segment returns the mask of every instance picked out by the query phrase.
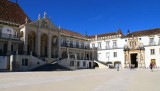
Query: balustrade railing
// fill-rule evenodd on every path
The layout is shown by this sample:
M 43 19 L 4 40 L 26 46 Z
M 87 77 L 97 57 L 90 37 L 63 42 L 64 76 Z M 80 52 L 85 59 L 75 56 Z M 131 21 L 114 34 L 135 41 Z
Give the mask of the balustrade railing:
M 151 41 L 150 40 L 149 45 L 155 45 L 157 44 L 153 41 Z
M 61 43 L 61 46 L 64 47 L 76 48 L 83 49 L 92 49 L 88 46 L 81 45 L 81 46 L 78 44 L 70 44 L 72 43 L 68 44 L 66 43 Z
M 10 34 L 0 33 L 0 38 L 11 39 L 15 39 L 20 40 L 20 36 L 18 35 L 14 35 Z

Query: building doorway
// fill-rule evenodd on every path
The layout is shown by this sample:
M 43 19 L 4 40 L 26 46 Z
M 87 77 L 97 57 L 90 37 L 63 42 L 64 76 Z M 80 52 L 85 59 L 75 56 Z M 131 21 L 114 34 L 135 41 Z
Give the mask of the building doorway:
M 137 54 L 138 53 L 133 53 L 135 54 L 131 54 L 131 65 L 135 67 L 133 68 L 137 68 L 138 67 Z
M 89 62 L 89 68 L 92 68 L 92 65 L 91 64 L 93 63 Z
M 5 44 L 4 43 L 3 50 L 3 55 L 7 55 L 7 46 L 9 45 Z
M 150 64 L 152 63 L 153 66 L 157 65 L 156 64 L 156 60 L 155 59 L 151 59 Z

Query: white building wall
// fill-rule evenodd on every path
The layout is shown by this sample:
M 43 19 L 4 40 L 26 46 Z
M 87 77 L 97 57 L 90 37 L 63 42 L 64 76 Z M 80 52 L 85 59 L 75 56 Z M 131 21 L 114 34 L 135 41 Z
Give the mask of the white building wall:
M 114 63 L 116 61 L 120 61 L 122 65 L 123 68 L 124 66 L 124 54 L 123 49 L 114 49 L 110 50 L 99 50 L 98 53 L 98 61 L 104 62 L 107 63 L 105 62 L 110 62 Z M 117 57 L 114 57 L 114 52 L 117 52 Z M 109 53 L 109 55 L 106 54 Z
M 149 45 L 150 41 L 150 38 L 154 38 L 154 41 L 157 46 L 159 42 L 159 38 L 160 39 L 158 35 L 154 35 L 152 36 L 145 36 L 137 37 L 139 42 L 142 43 L 143 43 L 144 46 Z M 141 39 L 142 40 L 139 39 L 140 37 Z
M 0 69 L 7 69 L 7 64 L 8 66 L 7 62 L 8 64 L 8 57 L 6 56 L 0 56 Z
M 13 28 L 9 27 L 3 27 L 2 32 L 2 33 L 7 34 L 15 35 L 15 30 Z
M 160 46 L 147 46 L 149 47 L 145 47 L 145 63 L 146 67 L 149 67 L 151 60 L 151 59 L 155 59 L 156 61 L 156 66 L 159 67 L 160 67 Z M 151 51 L 151 49 L 155 49 L 155 55 L 151 55 L 150 49 Z

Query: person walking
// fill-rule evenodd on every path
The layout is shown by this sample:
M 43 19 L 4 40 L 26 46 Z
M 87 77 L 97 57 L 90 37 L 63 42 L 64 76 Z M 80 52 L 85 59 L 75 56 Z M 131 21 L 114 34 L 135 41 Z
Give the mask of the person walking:
M 151 61 L 150 66 L 151 72 L 153 72 L 153 63 Z
M 117 71 L 119 71 L 119 64 L 116 64 Z

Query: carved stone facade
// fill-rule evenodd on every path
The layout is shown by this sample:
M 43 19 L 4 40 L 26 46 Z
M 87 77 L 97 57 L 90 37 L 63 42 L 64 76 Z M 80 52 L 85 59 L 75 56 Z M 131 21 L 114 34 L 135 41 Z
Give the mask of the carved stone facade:
M 45 18 L 41 19 L 38 20 L 38 21 L 27 23 L 21 26 L 20 29 L 21 33 L 24 33 L 22 37 L 21 36 L 21 41 L 23 41 L 23 49 L 20 51 L 24 51 L 23 54 L 28 55 L 32 54 L 34 56 L 45 60 L 49 63 L 50 63 L 57 59 L 62 60 L 67 58 L 71 58 L 76 56 L 76 60 L 94 60 L 96 59 L 96 57 L 97 51 L 90 48 L 89 44 L 90 44 L 87 37 L 77 33 L 59 28 L 55 27 L 50 21 L 49 19 Z M 90 67 L 93 67 L 93 61 L 92 62 L 92 66 Z
M 128 44 L 124 46 L 124 53 L 125 63 L 125 67 L 130 67 L 131 65 L 135 67 L 136 68 L 146 67 L 145 66 L 145 59 L 144 61 L 145 57 L 144 46 L 139 42 L 137 37 L 134 38 L 135 37 L 129 38 L 127 38 L 129 39 L 125 41 L 129 41 L 126 43 Z

